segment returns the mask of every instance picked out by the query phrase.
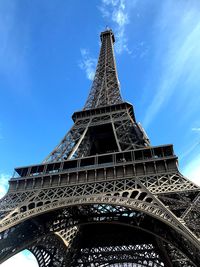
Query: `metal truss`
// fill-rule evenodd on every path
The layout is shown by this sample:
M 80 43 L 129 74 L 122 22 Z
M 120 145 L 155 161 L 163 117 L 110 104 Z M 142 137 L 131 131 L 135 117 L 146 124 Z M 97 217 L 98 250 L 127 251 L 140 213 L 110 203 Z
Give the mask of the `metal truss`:
M 109 266 L 112 264 L 111 266 L 124 266 L 121 264 L 125 264 L 128 266 L 153 266 L 157 267 L 159 266 L 163 267 L 164 263 L 160 260 L 160 256 L 154 252 L 155 250 L 152 244 L 139 244 L 137 245 L 119 246 L 99 247 L 95 247 L 81 249 L 80 255 L 80 259 L 76 259 L 76 262 L 74 266 Z
M 42 267 L 58 266 L 67 267 L 66 260 L 66 246 L 58 236 L 59 235 L 52 234 L 38 240 L 32 247 L 28 248 L 33 254 L 36 258 L 39 266 Z
M 119 86 L 119 81 L 118 79 L 113 49 L 114 36 L 111 30 L 107 30 L 101 34 L 101 39 L 102 43 L 98 62 L 94 79 L 90 93 L 85 105 L 84 109 L 91 109 L 103 106 L 111 105 L 123 102 L 122 101 Z
M 101 34 L 102 43 L 98 62 L 96 72 L 91 90 L 83 111 L 74 119 L 75 123 L 68 133 L 64 137 L 56 148 L 45 158 L 44 162 L 50 162 L 67 159 L 82 157 L 90 155 L 92 142 L 91 137 L 92 133 L 92 129 L 103 124 L 110 124 L 114 135 L 113 137 L 117 145 L 114 151 L 122 151 L 134 148 L 137 148 L 150 145 L 149 139 L 141 125 L 136 122 L 132 105 L 123 103 L 119 88 L 119 84 L 116 67 L 113 48 L 114 36 L 111 30 L 107 30 Z M 105 107 L 113 107 L 108 109 L 105 113 Z
M 91 147 L 93 141 L 94 143 L 92 131 L 101 126 L 106 125 L 107 128 L 109 124 L 112 130 L 113 137 L 116 143 L 115 151 L 126 151 L 131 149 L 144 147 L 150 144 L 149 140 L 141 125 L 136 122 L 134 117 L 133 110 L 132 106 L 127 103 L 122 103 L 124 104 L 113 106 L 116 108 L 111 112 L 109 108 L 105 113 L 105 109 L 95 110 L 89 114 L 87 113 L 81 112 L 81 118 L 77 118 L 74 125 L 61 141 L 59 145 L 49 154 L 43 162 L 51 162 L 58 161 L 75 158 L 85 157 L 91 155 Z M 102 111 L 105 114 L 101 115 Z M 109 147 L 107 151 L 104 152 L 109 152 Z
M 198 266 L 200 260 L 198 258 L 200 230 L 199 223 L 200 192 L 199 188 L 180 174 L 177 168 L 176 159 L 171 146 L 137 149 L 86 158 L 67 161 L 65 162 L 75 166 L 64 170 L 64 162 L 59 163 L 46 163 L 42 165 L 26 167 L 18 170 L 22 177 L 10 180 L 10 191 L 1 201 L 2 218 L 0 222 L 2 254 L 0 258 L 4 260 L 22 249 L 27 247 L 37 255 L 40 266 L 55 266 L 50 264 L 62 256 L 57 256 L 56 247 L 50 245 L 46 248 L 34 245 L 34 242 L 42 243 L 50 233 L 54 233 L 63 242 L 66 249 L 64 253 L 68 257 L 63 259 L 63 264 L 72 262 L 72 258 L 76 259 L 75 263 L 69 266 L 99 266 L 89 262 L 97 258 L 103 266 L 109 266 L 113 264 L 124 264 L 128 263 L 140 266 L 163 266 L 170 266 L 168 262 L 173 266 Z M 96 250 L 96 255 L 88 256 L 87 263 L 82 262 L 95 246 L 82 250 L 74 243 L 80 231 L 79 224 L 84 223 L 96 223 L 108 220 L 112 221 L 119 218 L 124 208 L 119 207 L 126 207 L 126 214 L 139 212 L 144 216 L 152 218 L 159 221 L 158 229 L 146 229 L 169 244 L 160 246 L 154 244 L 155 248 L 162 247 L 162 251 L 153 251 L 155 257 L 154 262 L 149 252 L 145 252 L 151 260 L 147 262 L 145 257 L 135 253 L 129 254 L 126 246 L 125 254 L 120 254 L 121 257 L 105 254 L 105 259 L 100 252 L 101 246 Z M 13 242 L 13 237 L 20 239 L 24 247 L 17 247 Z M 37 220 L 46 213 L 48 219 L 44 219 L 48 226 L 42 226 L 42 220 Z M 23 233 L 23 229 L 31 229 L 33 236 Z M 52 171 L 46 177 L 40 176 L 48 169 Z M 80 207 L 80 205 L 90 205 L 89 208 L 69 208 L 72 207 Z M 102 249 L 107 251 L 111 244 L 107 247 L 104 243 Z M 52 259 L 51 250 L 56 254 L 56 259 Z M 58 166 L 60 173 L 50 166 Z M 171 255 L 169 260 L 163 254 Z M 65 266 L 58 262 L 56 266 Z M 136 225 L 142 224 L 138 220 Z M 149 244 L 146 239 L 144 245 Z M 165 229 L 167 223 L 170 227 Z M 40 257 L 45 254 L 45 259 Z M 145 262 L 140 262 L 142 257 Z M 57 214 L 51 216 L 52 212 Z M 49 218 L 54 220 L 48 222 Z M 160 258 L 156 261 L 158 254 Z M 151 221 L 147 219 L 147 224 Z M 28 228 L 24 223 L 28 223 Z M 80 256 L 80 251 L 84 252 Z M 42 173 L 37 172 L 41 169 Z M 165 224 L 160 226 L 161 222 Z
M 64 137 L 61 141 L 60 143 L 50 154 L 44 161 L 44 162 L 55 161 L 61 160 L 69 158 L 70 154 L 75 146 L 79 144 L 83 139 L 84 138 L 90 123 L 90 119 L 87 119 L 83 120 L 78 120 L 73 126 L 70 130 Z
M 24 247 L 28 248 L 36 257 L 40 266 L 115 266 L 124 266 L 129 262 L 131 267 L 137 264 L 140 266 L 198 266 L 191 262 L 188 257 L 191 251 L 195 254 L 195 251 L 189 243 L 189 251 L 188 246 L 184 243 L 180 235 L 166 227 L 166 225 L 158 220 L 153 219 L 144 214 L 125 207 L 100 204 L 102 205 L 78 205 L 74 207 L 65 208 L 64 210 L 56 211 L 52 214 L 45 214 L 28 223 L 24 223 L 16 228 L 12 229 L 12 235 L 22 242 L 20 242 L 21 247 L 16 248 L 16 241 L 11 237 L 10 242 L 7 234 L 4 238 L 4 247 L 7 247 L 7 252 L 10 256 L 8 245 L 9 241 L 11 252 L 15 246 L 15 253 Z M 168 254 L 167 258 L 161 250 L 160 252 L 160 247 Z M 5 252 L 3 248 L 0 254 L 5 257 Z M 158 235 L 161 243 L 156 243 Z M 124 227 L 126 224 L 136 228 Z M 40 229 L 36 227 L 36 225 L 40 225 Z M 120 228 L 115 228 L 118 224 Z
M 58 145 L 41 164 L 19 168 L 15 168 L 15 175 L 9 182 L 9 191 L 0 201 L 0 263 L 24 249 L 29 249 L 35 256 L 40 267 L 106 267 L 200 267 L 200 188 L 182 175 L 179 171 L 177 165 L 177 158 L 173 151 L 173 145 L 152 147 L 143 127 L 136 121 L 132 105 L 122 101 L 117 74 L 113 50 L 114 36 L 111 30 L 107 30 L 101 34 L 102 45 L 94 81 L 87 101 L 83 111 L 75 112 L 72 117 L 74 124 Z
M 156 194 L 152 194 L 145 185 L 141 182 L 139 178 L 127 179 L 122 179 L 104 182 L 100 182 L 53 188 L 31 191 L 32 198 L 27 201 L 20 200 L 20 203 L 15 203 L 16 207 L 5 218 L 1 220 L 1 229 L 4 230 L 2 237 L 5 241 L 0 243 L 5 247 L 6 239 L 9 241 L 15 231 L 16 226 L 22 224 L 24 220 L 28 221 L 37 216 L 50 213 L 55 210 L 76 205 L 99 203 L 108 203 L 101 206 L 94 206 L 88 210 L 85 215 L 87 219 L 92 214 L 110 212 L 107 205 L 118 205 L 122 207 L 128 207 L 133 211 L 138 211 L 151 216 L 171 225 L 177 231 L 175 235 L 178 236 L 178 232 L 185 236 L 182 241 L 186 246 L 183 250 L 183 254 L 191 248 L 195 251 L 191 241 L 198 247 L 198 240 L 193 234 L 199 235 L 199 227 L 192 218 L 199 216 L 199 190 L 191 187 L 192 190 L 182 190 L 174 192 Z M 79 228 L 75 228 L 68 230 L 70 226 L 66 222 L 67 217 L 72 224 L 70 227 L 72 227 L 74 223 L 78 222 L 80 214 L 76 215 L 77 218 L 69 219 L 69 212 L 60 212 L 64 218 L 50 222 L 51 231 L 61 237 L 65 244 L 70 244 Z M 180 179 L 179 184 L 183 183 L 184 177 L 177 174 L 168 175 L 168 183 L 173 181 L 173 177 L 176 177 L 175 181 Z M 184 195 L 188 197 L 187 202 L 185 200 Z M 159 181 L 163 181 L 162 174 Z M 188 216 L 186 221 L 182 218 Z M 171 202 L 175 206 L 169 206 Z M 164 179 L 164 184 L 166 184 L 166 179 Z M 183 200 L 178 201 L 178 197 Z M 21 230 L 19 229 L 19 233 L 21 236 Z M 151 188 L 151 182 L 148 187 Z M 34 234 L 36 237 L 40 234 Z M 158 181 L 158 177 L 154 177 Z M 168 201 L 166 206 L 165 201 Z M 11 245 L 12 250 L 14 245 Z M 180 255 L 177 253 L 173 255 Z M 188 260 L 188 256 L 185 258 Z M 10 235 L 10 230 L 12 234 Z

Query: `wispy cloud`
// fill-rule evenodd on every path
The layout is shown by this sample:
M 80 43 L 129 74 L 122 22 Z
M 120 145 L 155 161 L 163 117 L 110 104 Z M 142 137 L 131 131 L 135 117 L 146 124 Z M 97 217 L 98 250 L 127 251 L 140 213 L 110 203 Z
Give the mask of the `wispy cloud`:
M 196 151 L 196 149 L 200 147 L 200 141 L 199 141 L 197 142 L 196 142 L 185 151 L 179 158 L 179 160 L 182 160 L 188 156 L 192 154 L 191 153 Z
M 159 112 L 162 107 L 167 103 L 174 92 L 180 88 L 178 85 L 181 80 L 184 85 L 186 85 L 179 94 L 180 95 L 179 102 L 180 104 L 180 99 L 184 99 L 189 92 L 189 87 L 191 91 L 193 87 L 194 78 L 199 77 L 199 81 L 200 83 L 200 78 L 197 71 L 200 67 L 200 49 L 199 45 L 200 33 L 200 9 L 194 7 L 196 5 L 190 5 L 189 2 L 182 3 L 175 1 L 169 1 L 162 2 L 162 9 L 159 14 L 155 24 L 155 29 L 157 33 L 155 41 L 157 53 L 154 64 L 156 64 L 160 66 L 159 76 L 157 80 L 155 96 L 152 101 L 148 106 L 144 120 L 145 127 L 148 126 Z M 180 7 L 182 11 L 180 13 Z
M 195 127 L 191 129 L 193 130 L 191 131 L 198 132 L 200 133 L 200 127 L 196 128 Z
M 191 180 L 200 186 L 200 154 L 198 154 L 191 163 L 190 163 L 183 168 L 183 174 L 189 178 Z
M 82 58 L 79 64 L 79 67 L 85 71 L 86 75 L 89 80 L 93 80 L 95 73 L 96 62 L 97 62 L 96 58 L 90 56 L 90 54 L 88 50 L 86 49 L 81 49 L 81 54 Z
M 184 154 L 181 155 L 180 160 L 182 160 L 187 157 L 186 162 L 187 162 L 184 167 L 183 170 L 183 174 L 185 175 L 194 182 L 200 186 L 200 140 L 198 140 L 186 150 Z M 198 137 L 199 137 L 200 132 L 200 128 L 196 127 L 191 129 L 192 131 L 196 132 Z
M 128 40 L 126 36 L 125 29 L 126 25 L 129 24 L 129 17 L 128 13 L 127 2 L 124 0 L 103 0 L 101 1 L 101 5 L 99 8 L 103 17 L 111 20 L 110 22 L 114 23 L 114 29 L 116 37 L 116 43 L 115 47 L 118 54 L 120 54 L 124 51 L 128 52 L 130 55 L 131 51 L 128 47 Z
M 9 175 L 2 173 L 0 173 L 0 198 L 2 198 L 5 194 L 7 192 L 8 186 L 8 181 L 10 177 Z
M 25 267 L 29 266 L 30 267 L 38 267 L 38 264 L 35 257 L 31 253 L 27 251 L 24 251 L 18 254 L 17 254 L 3 263 L 2 262 L 1 267 L 11 267 L 16 266 Z
M 117 54 L 121 54 L 124 50 L 125 51 L 130 54 L 132 53 L 128 47 L 128 40 L 125 33 L 125 28 L 126 26 L 129 22 L 128 9 L 126 5 L 126 1 L 124 0 L 101 0 L 101 4 L 99 8 L 103 17 L 108 19 L 113 23 L 115 27 L 114 30 L 116 38 L 116 42 L 115 46 Z M 89 80 L 93 80 L 95 74 L 95 70 L 97 61 L 96 58 L 92 57 L 90 54 L 88 49 L 81 49 L 81 54 L 82 58 L 80 64 L 79 62 L 79 67 L 85 71 L 86 75 Z
M 132 57 L 132 58 L 136 59 L 134 58 L 140 59 L 144 58 L 149 52 L 149 46 L 143 41 L 139 41 L 141 42 L 138 42 L 134 45 L 133 46 L 131 55 Z

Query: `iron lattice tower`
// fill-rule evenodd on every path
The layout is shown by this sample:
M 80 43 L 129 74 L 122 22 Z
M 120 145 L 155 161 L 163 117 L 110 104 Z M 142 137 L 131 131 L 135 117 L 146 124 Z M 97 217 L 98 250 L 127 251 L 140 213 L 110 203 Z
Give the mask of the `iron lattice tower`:
M 113 49 L 115 39 L 111 30 L 107 30 L 101 33 L 101 49 L 95 76 L 88 99 L 83 110 L 73 114 L 74 125 L 64 137 L 59 144 L 41 164 L 26 167 L 16 168 L 14 177 L 10 179 L 8 193 L 0 200 L 0 263 L 4 261 L 25 248 L 30 250 L 35 256 L 40 267 L 67 267 L 122 266 L 127 267 L 134 266 L 141 267 L 146 266 L 189 267 L 200 266 L 200 188 L 188 180 L 179 172 L 177 165 L 177 158 L 174 153 L 172 145 L 152 146 L 142 127 L 136 121 L 132 104 L 123 101 L 120 92 Z

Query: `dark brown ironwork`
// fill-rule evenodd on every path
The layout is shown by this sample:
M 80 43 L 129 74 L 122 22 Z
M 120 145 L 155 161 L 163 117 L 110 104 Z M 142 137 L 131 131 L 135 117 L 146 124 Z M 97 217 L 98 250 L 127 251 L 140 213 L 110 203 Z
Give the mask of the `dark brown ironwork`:
M 91 109 L 99 107 L 122 103 L 122 98 L 120 93 L 120 89 L 116 66 L 113 49 L 113 44 L 115 41 L 114 35 L 111 30 L 107 30 L 102 32 L 100 37 L 102 43 L 98 62 L 95 75 L 90 93 L 85 105 L 84 109 Z
M 0 263 L 4 261 L 25 248 L 30 250 L 35 256 L 40 267 L 62 267 L 109 266 L 115 267 L 146 266 L 189 267 L 200 266 L 200 188 L 180 173 L 177 166 L 178 162 L 172 145 L 152 146 L 142 126 L 136 121 L 132 105 L 122 101 L 120 93 L 113 50 L 114 36 L 111 30 L 107 30 L 101 34 L 102 45 L 96 72 L 90 94 L 83 110 L 73 114 L 74 125 L 59 144 L 41 164 L 16 168 L 14 176 L 10 179 L 8 193 L 0 200 Z

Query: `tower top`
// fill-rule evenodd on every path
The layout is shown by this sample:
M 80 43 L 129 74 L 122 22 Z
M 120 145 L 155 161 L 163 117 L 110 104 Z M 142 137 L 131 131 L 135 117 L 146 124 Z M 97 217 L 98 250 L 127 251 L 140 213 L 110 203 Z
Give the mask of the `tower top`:
M 100 36 L 101 42 L 101 47 L 97 66 L 94 78 L 90 92 L 88 98 L 84 107 L 84 109 L 91 109 L 111 105 L 122 103 L 122 98 L 120 93 L 120 89 L 115 60 L 114 53 L 113 45 L 115 41 L 114 35 L 111 29 L 106 29 L 105 31 L 101 32 Z
M 111 29 L 107 28 L 105 31 L 101 32 L 100 37 L 100 38 L 103 43 L 103 38 L 105 38 L 107 36 L 111 36 L 113 43 L 115 42 L 115 38 L 114 34 Z

